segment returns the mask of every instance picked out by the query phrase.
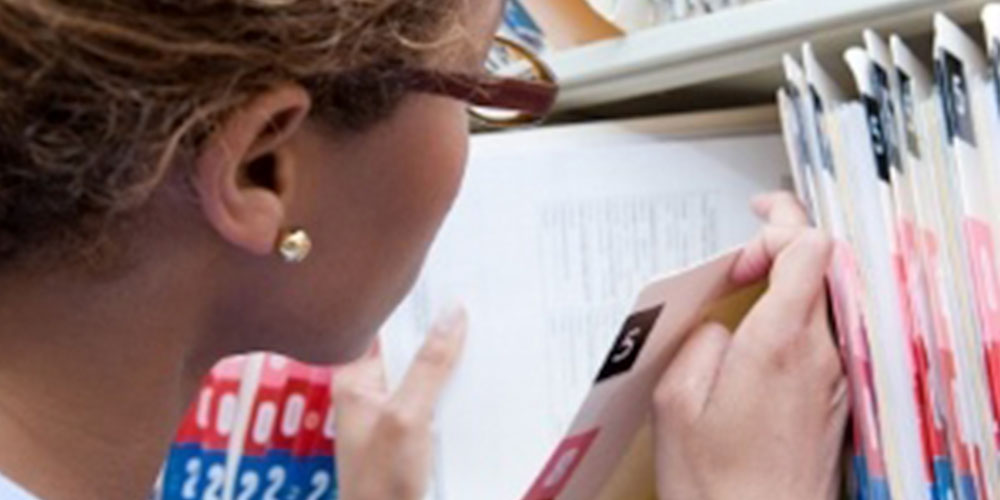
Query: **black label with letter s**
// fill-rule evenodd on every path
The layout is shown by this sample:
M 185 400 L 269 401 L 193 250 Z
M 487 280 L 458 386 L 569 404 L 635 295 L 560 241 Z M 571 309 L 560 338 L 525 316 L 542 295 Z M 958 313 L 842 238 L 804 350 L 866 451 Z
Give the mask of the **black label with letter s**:
M 609 354 L 598 375 L 596 381 L 598 383 L 629 371 L 638 359 L 640 352 L 662 311 L 664 306 L 660 305 L 654 308 L 636 312 L 627 319 L 615 341 L 614 347 Z

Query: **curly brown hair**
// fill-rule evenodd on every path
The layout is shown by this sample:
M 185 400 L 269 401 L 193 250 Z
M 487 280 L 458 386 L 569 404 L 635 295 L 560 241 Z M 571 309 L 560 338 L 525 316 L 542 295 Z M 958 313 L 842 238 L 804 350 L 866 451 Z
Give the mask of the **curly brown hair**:
M 404 92 L 386 76 L 398 68 L 426 64 L 429 58 L 461 39 L 458 0 L 0 0 L 0 266 L 13 261 L 30 249 L 55 247 L 78 250 L 95 246 L 106 226 L 142 206 L 180 157 L 192 152 L 217 122 L 257 92 L 288 80 L 301 82 L 313 95 L 315 112 L 339 126 L 358 130 L 389 114 Z

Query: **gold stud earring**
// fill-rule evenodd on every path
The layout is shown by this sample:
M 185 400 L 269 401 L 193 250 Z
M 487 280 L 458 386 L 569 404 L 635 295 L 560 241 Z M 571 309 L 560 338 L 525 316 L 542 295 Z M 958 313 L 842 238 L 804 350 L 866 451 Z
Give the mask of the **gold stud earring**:
M 298 263 L 304 261 L 308 256 L 312 247 L 312 242 L 306 231 L 300 228 L 283 230 L 279 235 L 276 246 L 277 252 L 286 263 Z

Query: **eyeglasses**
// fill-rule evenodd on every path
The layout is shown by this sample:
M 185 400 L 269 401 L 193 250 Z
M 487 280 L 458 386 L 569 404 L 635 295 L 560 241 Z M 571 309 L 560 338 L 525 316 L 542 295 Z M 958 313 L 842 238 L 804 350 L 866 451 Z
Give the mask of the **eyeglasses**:
M 416 68 L 405 70 L 401 76 L 406 80 L 407 87 L 415 91 L 431 93 L 460 99 L 470 104 L 469 113 L 477 124 L 492 128 L 506 128 L 529 124 L 539 123 L 550 113 L 558 93 L 558 87 L 553 71 L 529 49 L 512 40 L 498 36 L 491 47 L 483 74 L 443 72 Z

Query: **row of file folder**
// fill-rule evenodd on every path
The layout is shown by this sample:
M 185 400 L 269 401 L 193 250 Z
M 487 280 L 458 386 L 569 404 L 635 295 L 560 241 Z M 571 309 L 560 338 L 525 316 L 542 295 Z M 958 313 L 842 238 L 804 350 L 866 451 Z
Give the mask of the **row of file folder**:
M 335 430 L 331 384 L 336 370 L 330 367 L 305 365 L 280 355 L 261 353 L 224 359 L 214 367 L 204 381 L 178 430 L 153 497 L 168 500 L 329 500 L 337 498 L 338 488 L 335 463 Z
M 811 45 L 805 44 L 799 57 L 784 57 L 786 83 L 777 94 L 797 191 L 815 223 L 835 239 L 834 261 L 828 273 L 834 319 L 851 389 L 853 413 L 853 472 L 849 482 L 853 499 L 1000 499 L 1000 280 L 996 269 L 1000 253 L 1000 5 L 988 5 L 981 14 L 986 40 L 975 40 L 943 14 L 934 17 L 933 62 L 920 59 L 898 35 L 885 39 L 869 29 L 860 43 L 843 54 L 855 82 L 852 89 L 841 88 L 820 63 Z

